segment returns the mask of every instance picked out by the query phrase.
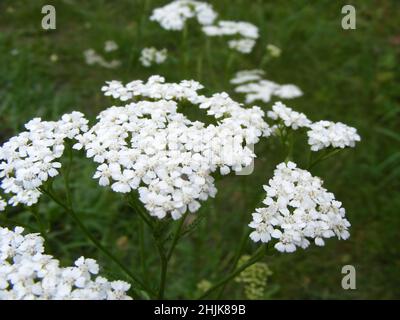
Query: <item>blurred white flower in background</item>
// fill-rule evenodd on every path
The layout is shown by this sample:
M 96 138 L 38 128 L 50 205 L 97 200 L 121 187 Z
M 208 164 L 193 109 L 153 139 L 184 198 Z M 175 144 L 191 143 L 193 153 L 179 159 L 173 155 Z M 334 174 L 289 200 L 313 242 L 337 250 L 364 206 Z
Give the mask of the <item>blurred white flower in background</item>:
M 223 36 L 236 37 L 233 39 L 228 41 L 228 46 L 232 49 L 245 54 L 251 53 L 254 47 L 259 36 L 259 32 L 258 27 L 248 22 L 238 21 L 232 21 L 222 20 L 217 22 L 217 24 L 203 27 L 203 32 L 208 36 L 214 37 L 217 36 Z
M 104 47 L 104 51 L 106 52 L 110 52 L 118 50 L 119 47 L 118 46 L 116 42 L 111 40 L 109 40 L 105 42 Z
M 281 49 L 278 47 L 272 44 L 268 44 L 266 47 L 266 49 L 268 53 L 271 57 L 278 58 L 281 54 Z
M 238 40 L 231 40 L 227 43 L 230 48 L 242 53 L 247 54 L 251 53 L 251 52 L 253 48 L 256 43 L 256 41 L 252 39 L 242 39 Z
M 213 23 L 217 16 L 217 13 L 213 9 L 211 5 L 205 2 L 190 0 L 176 0 L 162 7 L 154 9 L 154 10 L 150 18 L 150 20 L 158 22 L 161 26 L 163 28 L 167 30 L 182 30 L 185 26 L 187 19 L 196 18 L 199 24 L 204 25 L 208 25 Z
M 139 59 L 142 65 L 146 67 L 150 67 L 154 64 L 161 64 L 165 62 L 167 58 L 167 49 L 157 50 L 157 49 L 153 47 L 148 47 L 150 48 L 146 48 L 142 49 L 140 58 Z
M 0 195 L 0 211 L 4 211 L 7 205 L 7 203 Z
M 296 86 L 292 84 L 287 84 L 281 85 L 271 81 L 263 79 L 264 71 L 256 69 L 257 70 L 245 70 L 237 72 L 230 82 L 235 85 L 237 85 L 234 92 L 244 93 L 246 103 L 252 103 L 256 101 L 261 101 L 267 103 L 272 99 L 272 96 L 276 96 L 285 99 L 291 99 L 302 96 L 303 92 Z
M 347 239 L 350 235 L 348 231 L 350 224 L 345 217 L 345 210 L 340 202 L 336 200 L 334 194 L 329 192 L 322 186 L 323 182 L 320 178 L 312 176 L 308 171 L 297 168 L 296 164 L 292 162 L 279 164 L 275 170 L 274 175 L 264 187 L 267 194 L 263 202 L 265 206 L 257 209 L 249 226 L 255 230 L 249 235 L 253 241 L 266 243 L 274 239 L 278 239 L 275 248 L 281 252 L 294 252 L 297 247 L 308 248 L 311 239 L 319 246 L 324 245 L 324 240 L 335 236 L 339 239 Z
M 97 64 L 105 68 L 107 68 L 111 69 L 119 67 L 122 63 L 118 60 L 113 60 L 109 62 L 102 56 L 99 54 L 93 49 L 88 49 L 86 50 L 85 50 L 83 54 L 84 54 L 85 62 L 89 65 L 95 65 Z

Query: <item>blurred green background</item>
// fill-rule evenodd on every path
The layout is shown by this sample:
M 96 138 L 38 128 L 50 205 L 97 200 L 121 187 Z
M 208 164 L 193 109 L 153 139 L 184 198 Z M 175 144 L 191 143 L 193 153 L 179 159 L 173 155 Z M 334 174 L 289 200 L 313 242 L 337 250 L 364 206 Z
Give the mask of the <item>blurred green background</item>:
M 334 193 L 344 206 L 351 224 L 351 238 L 347 241 L 328 240 L 325 247 L 311 247 L 292 254 L 274 254 L 265 260 L 273 274 L 268 280 L 268 288 L 265 298 L 290 299 L 400 299 L 400 195 L 400 86 L 399 72 L 400 34 L 400 0 L 312 1 L 223 0 L 211 1 L 222 19 L 251 21 L 260 28 L 261 37 L 251 55 L 233 54 L 223 42 L 217 39 L 210 40 L 211 58 L 205 56 L 205 38 L 196 23 L 189 23 L 187 48 L 182 51 L 182 32 L 164 31 L 157 23 L 148 20 L 152 10 L 168 1 L 145 0 L 91 1 L 64 0 L 46 1 L 0 0 L 0 143 L 24 129 L 23 125 L 33 117 L 55 120 L 64 113 L 74 110 L 83 111 L 92 121 L 97 113 L 115 103 L 102 95 L 100 89 L 106 80 L 143 80 L 153 74 L 163 75 L 170 81 L 194 79 L 204 83 L 207 93 L 227 91 L 239 102 L 244 98 L 235 94 L 229 80 L 238 70 L 259 68 L 269 42 L 281 48 L 282 55 L 265 66 L 266 78 L 281 83 L 297 84 L 305 93 L 303 97 L 285 102 L 296 110 L 306 113 L 311 120 L 341 121 L 358 129 L 362 139 L 355 149 L 348 150 L 313 169 L 313 173 L 324 179 L 326 188 Z M 193 298 L 198 291 L 197 285 L 202 279 L 214 282 L 224 273 L 254 208 L 263 194 L 262 186 L 271 177 L 274 166 L 283 160 L 282 149 L 271 140 L 265 140 L 256 147 L 257 157 L 254 174 L 247 176 L 227 176 L 217 182 L 219 191 L 215 200 L 204 203 L 200 213 L 205 216 L 198 229 L 179 244 L 168 274 L 167 298 Z M 158 276 L 159 262 L 150 237 L 143 238 L 149 254 L 141 258 L 138 251 L 139 231 L 138 217 L 121 201 L 120 196 L 97 186 L 93 179 L 94 166 L 81 155 L 74 160 L 73 183 L 75 207 L 92 232 L 134 271 L 150 271 L 149 281 Z M 54 204 L 43 197 L 39 209 L 49 228 L 47 250 L 66 264 L 83 255 L 99 259 L 105 274 L 112 278 L 125 278 L 118 269 L 95 249 L 81 234 L 72 220 Z M 122 61 L 122 67 L 110 69 L 85 64 L 82 51 L 92 48 L 101 53 L 106 40 L 114 40 L 120 48 L 107 57 Z M 26 225 L 28 231 L 38 231 L 38 226 L 32 214 L 21 207 L 0 215 L 0 223 L 7 226 Z M 169 58 L 165 64 L 147 69 L 138 62 L 141 49 L 147 46 L 168 47 Z M 41 7 L 52 3 L 57 9 L 57 29 L 46 31 L 41 28 Z M 344 4 L 353 4 L 357 11 L 357 30 L 341 29 L 341 9 Z M 341 267 L 347 264 L 355 265 L 357 272 L 357 290 L 341 289 Z M 224 298 L 245 298 L 242 286 L 233 282 L 225 291 Z M 302 165 L 306 138 L 305 134 L 298 137 L 295 159 Z M 265 110 L 270 110 L 271 104 L 258 104 Z M 249 253 L 255 248 L 250 245 L 246 249 Z

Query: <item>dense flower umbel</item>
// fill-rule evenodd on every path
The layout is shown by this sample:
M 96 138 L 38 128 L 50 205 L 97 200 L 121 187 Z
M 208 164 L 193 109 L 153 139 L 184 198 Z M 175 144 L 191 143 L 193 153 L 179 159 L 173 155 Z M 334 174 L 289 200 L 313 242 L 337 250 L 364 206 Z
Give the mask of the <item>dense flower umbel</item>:
M 280 85 L 274 82 L 268 80 L 262 79 L 262 75 L 265 73 L 261 70 L 242 70 L 244 71 L 239 71 L 231 81 L 232 84 L 239 85 L 235 88 L 235 92 L 244 93 L 246 97 L 245 99 L 246 103 L 252 103 L 255 101 L 261 101 L 267 103 L 271 100 L 272 96 L 276 96 L 285 99 L 292 99 L 303 95 L 302 91 L 296 86 L 292 84 L 288 84 Z
M 217 16 L 217 13 L 215 12 L 210 4 L 204 2 L 191 0 L 176 0 L 162 7 L 155 9 L 152 14 L 150 20 L 158 22 L 161 26 L 163 28 L 167 30 L 182 30 L 186 24 L 186 20 L 192 18 L 196 18 L 198 22 L 202 25 L 208 25 L 213 23 Z
M 154 64 L 162 64 L 167 58 L 167 49 L 158 50 L 153 47 L 149 47 L 151 48 L 146 48 L 142 49 L 140 58 L 139 59 L 143 66 L 148 67 L 152 66 Z
M 48 179 L 57 175 L 62 164 L 56 161 L 62 156 L 64 149 L 64 140 L 68 138 L 73 139 L 76 135 L 86 131 L 88 122 L 80 112 L 72 112 L 74 113 L 64 115 L 59 121 L 53 122 L 42 121 L 40 118 L 36 118 L 27 123 L 25 126 L 27 130 L 12 138 L 0 147 L 0 171 L 1 187 L 5 194 L 10 194 L 9 204 L 14 205 L 23 204 L 29 206 L 36 203 L 41 194 L 37 189 Z
M 324 246 L 324 238 L 336 237 L 346 240 L 349 236 L 348 228 L 350 224 L 345 217 L 345 210 L 340 202 L 335 200 L 334 195 L 322 187 L 323 182 L 320 178 L 312 176 L 308 171 L 297 168 L 295 162 L 280 163 L 275 170 L 273 178 L 269 180 L 269 184 L 264 186 L 267 196 L 263 202 L 266 207 L 258 208 L 253 215 L 253 221 L 248 225 L 254 230 L 249 237 L 256 242 L 260 241 L 266 243 L 274 238 L 278 240 L 274 247 L 280 252 L 293 252 L 298 247 L 306 248 L 310 244 L 309 239 L 313 239 L 316 245 Z
M 82 257 L 75 261 L 74 266 L 64 268 L 59 266 L 60 262 L 50 255 L 44 255 L 43 238 L 36 234 L 22 234 L 24 228 L 16 227 L 14 231 L 0 227 L 0 300 L 31 300 L 35 299 L 54 300 L 69 300 L 73 299 L 98 300 L 131 300 L 126 294 L 131 285 L 123 281 L 116 281 L 110 282 L 105 278 L 98 276 L 93 280 L 93 276 L 98 274 L 99 266 L 95 260 Z
M 336 148 L 355 147 L 356 142 L 360 142 L 361 138 L 358 134 L 356 129 L 348 126 L 340 122 L 335 123 L 328 121 L 321 121 L 313 123 L 310 127 L 310 129 L 307 133 L 308 137 L 308 142 L 311 147 L 311 151 L 318 151 L 325 148 L 330 147 Z
M 79 142 L 73 147 L 77 149 L 85 148 L 88 157 L 93 158 L 99 165 L 94 176 L 102 186 L 110 185 L 114 191 L 124 193 L 138 189 L 141 200 L 151 215 L 164 218 L 169 212 L 175 220 L 188 210 L 194 213 L 200 206 L 200 201 L 216 194 L 212 173 L 219 168 L 221 174 L 227 174 L 232 170 L 238 172 L 251 163 L 255 155 L 245 144 L 258 143 L 259 137 L 270 135 L 269 127 L 263 119 L 264 113 L 259 107 L 246 109 L 234 101 L 225 93 L 218 93 L 209 98 L 196 93 L 203 86 L 194 81 L 183 81 L 179 83 L 165 83 L 163 77 L 153 76 L 145 84 L 141 81 L 134 81 L 125 85 L 115 81 L 110 82 L 102 89 L 105 93 L 123 101 L 134 99 L 142 101 L 130 103 L 122 107 L 112 107 L 102 112 L 98 117 L 98 122 L 86 133 L 78 137 Z M 218 120 L 218 125 L 207 125 L 198 121 L 192 121 L 177 111 L 178 103 L 185 101 L 196 105 Z
M 291 129 L 296 130 L 302 127 L 308 127 L 311 125 L 311 121 L 307 118 L 305 114 L 297 112 L 283 104 L 282 102 L 276 102 L 272 107 L 272 111 L 267 112 L 268 117 L 274 120 L 282 122 L 286 127 L 290 127 Z

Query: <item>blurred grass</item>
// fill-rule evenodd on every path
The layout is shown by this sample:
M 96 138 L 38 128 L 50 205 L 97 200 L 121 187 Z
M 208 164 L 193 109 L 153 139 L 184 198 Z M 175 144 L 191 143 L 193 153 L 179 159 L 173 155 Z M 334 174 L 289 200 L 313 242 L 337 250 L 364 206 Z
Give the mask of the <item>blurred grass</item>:
M 324 248 L 315 247 L 288 255 L 276 254 L 266 260 L 274 273 L 269 283 L 280 288 L 272 297 L 285 299 L 314 298 L 389 299 L 400 298 L 400 254 L 399 250 L 400 202 L 400 120 L 399 60 L 400 44 L 400 2 L 395 0 L 363 0 L 351 1 L 357 10 L 357 29 L 346 31 L 341 28 L 341 8 L 348 1 L 270 1 L 220 0 L 212 2 L 222 18 L 251 21 L 260 27 L 261 37 L 255 50 L 250 56 L 235 54 L 232 67 L 228 69 L 226 61 L 232 54 L 221 40 L 211 39 L 211 59 L 207 57 L 204 37 L 195 23 L 190 23 L 187 50 L 182 51 L 182 33 L 165 31 L 148 19 L 152 9 L 169 1 L 142 0 L 96 1 L 59 0 L 54 2 L 57 12 L 57 30 L 45 31 L 40 28 L 42 6 L 48 1 L 0 0 L 0 143 L 23 129 L 23 124 L 37 115 L 47 120 L 56 120 L 61 114 L 74 110 L 83 111 L 90 119 L 113 102 L 101 95 L 100 88 L 105 80 L 123 80 L 144 79 L 153 74 L 165 75 L 169 81 L 192 79 L 201 81 L 206 87 L 206 92 L 228 91 L 239 101 L 242 96 L 235 96 L 228 81 L 237 70 L 259 67 L 267 43 L 272 43 L 283 49 L 282 57 L 269 62 L 266 77 L 279 83 L 293 83 L 301 87 L 305 96 L 287 103 L 315 120 L 324 119 L 343 122 L 358 129 L 363 139 L 356 149 L 349 150 L 314 169 L 313 173 L 322 177 L 327 188 L 342 201 L 352 224 L 350 241 L 329 240 Z M 266 183 L 275 165 L 282 160 L 282 152 L 271 140 L 258 144 L 255 151 L 262 150 L 258 157 L 254 174 L 250 176 L 230 176 L 218 181 L 219 191 L 216 200 L 205 203 L 201 211 L 206 217 L 197 230 L 180 244 L 169 273 L 168 297 L 194 297 L 197 283 L 203 279 L 214 281 L 226 268 L 221 259 L 228 261 L 238 243 L 243 226 L 249 222 L 250 214 L 262 196 L 262 185 Z M 74 198 L 80 213 L 93 233 L 135 270 L 140 270 L 138 219 L 121 201 L 119 196 L 98 186 L 91 178 L 95 166 L 76 155 L 73 173 Z M 75 224 L 57 207 L 43 198 L 39 210 L 51 226 L 47 249 L 68 264 L 82 254 L 100 259 L 107 275 L 122 278 L 122 274 L 93 248 L 78 231 Z M 113 70 L 84 64 L 83 51 L 91 47 L 100 51 L 106 40 L 115 40 L 121 48 L 111 56 L 123 61 L 123 67 Z M 145 46 L 167 47 L 171 56 L 166 64 L 145 70 L 138 62 L 140 51 Z M 341 288 L 341 266 L 352 263 L 357 268 L 357 290 L 345 291 Z M 150 279 L 158 276 L 159 263 L 150 239 L 144 238 L 148 253 L 144 264 L 151 274 Z M 6 217 L 33 226 L 37 225 L 31 214 L 17 208 Z M 236 284 L 227 288 L 224 298 L 241 298 L 244 294 Z M 300 137 L 296 155 L 302 164 L 304 144 Z M 57 54 L 58 61 L 53 63 L 49 57 Z M 183 65 L 183 55 L 187 55 L 188 63 Z M 268 111 L 270 104 L 261 106 Z

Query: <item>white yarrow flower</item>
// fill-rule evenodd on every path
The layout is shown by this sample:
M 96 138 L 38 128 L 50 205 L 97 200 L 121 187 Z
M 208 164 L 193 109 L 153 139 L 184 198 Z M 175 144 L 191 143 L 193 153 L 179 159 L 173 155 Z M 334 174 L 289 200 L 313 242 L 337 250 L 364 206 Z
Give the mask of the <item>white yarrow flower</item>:
M 302 127 L 308 127 L 311 125 L 311 121 L 307 118 L 305 114 L 297 112 L 283 104 L 282 102 L 276 102 L 272 107 L 272 111 L 268 111 L 267 116 L 271 119 L 277 121 L 281 121 L 286 127 L 290 127 L 291 129 L 296 130 Z
M 158 50 L 153 47 L 149 47 L 151 48 L 146 48 L 142 49 L 140 58 L 139 59 L 143 66 L 148 67 L 152 66 L 154 64 L 160 64 L 164 63 L 167 58 L 167 49 Z
M 27 131 L 21 133 L 3 144 L 0 148 L 0 188 L 7 194 L 11 194 L 8 204 L 15 206 L 21 203 L 30 206 L 36 203 L 41 195 L 38 189 L 44 182 L 53 177 L 57 176 L 61 167 L 61 163 L 57 161 L 63 154 L 65 148 L 64 143 L 65 139 L 73 139 L 78 135 L 88 130 L 88 122 L 80 112 L 73 112 L 70 114 L 66 114 L 58 121 L 47 122 L 37 118 L 33 119 L 25 125 Z
M 198 1 L 192 0 L 176 0 L 160 8 L 156 8 L 151 15 L 150 20 L 158 22 L 161 26 L 163 28 L 167 30 L 182 30 L 186 24 L 186 20 L 193 18 L 196 18 L 199 24 L 204 25 L 209 25 L 213 23 L 217 16 L 217 13 L 213 9 L 211 5 L 205 2 Z
M 258 107 L 246 109 L 231 99 L 227 93 L 217 93 L 210 97 L 203 96 L 197 92 L 204 87 L 199 82 L 185 80 L 179 83 L 166 83 L 164 78 L 152 75 L 147 82 L 133 81 L 125 85 L 115 81 L 108 82 L 102 89 L 105 94 L 124 101 L 129 100 L 125 106 L 109 108 L 99 114 L 97 123 L 87 132 L 77 137 L 78 143 L 76 148 L 84 147 L 87 156 L 99 164 L 94 176 L 102 186 L 110 186 L 114 192 L 127 193 L 138 189 L 140 200 L 151 215 L 163 219 L 168 213 L 175 219 L 180 218 L 186 211 L 194 212 L 198 210 L 202 201 L 215 196 L 216 190 L 212 173 L 218 170 L 224 175 L 232 171 L 238 172 L 251 163 L 256 155 L 245 145 L 258 143 L 260 137 L 270 135 L 270 129 L 264 119 L 264 112 Z M 189 102 L 195 106 L 207 110 L 207 114 L 219 120 L 217 125 L 207 125 L 199 121 L 191 121 L 184 114 L 177 112 L 180 101 Z
M 319 246 L 324 246 L 324 240 L 335 236 L 339 239 L 347 239 L 350 235 L 348 231 L 350 224 L 345 217 L 345 210 L 340 202 L 335 199 L 334 195 L 322 187 L 323 183 L 320 178 L 312 176 L 308 171 L 297 168 L 296 164 L 292 162 L 279 164 L 275 170 L 273 178 L 269 180 L 269 184 L 264 186 L 266 197 L 263 202 L 264 207 L 256 209 L 252 222 L 248 225 L 254 230 L 249 237 L 255 242 L 262 242 L 266 243 L 276 239 L 275 248 L 281 252 L 294 252 L 297 247 L 308 248 L 311 239 Z
M 17 226 L 14 231 L 0 227 L 0 300 L 124 300 L 132 300 L 126 293 L 130 288 L 130 284 L 123 281 L 117 281 L 111 282 L 100 276 L 93 277 L 99 273 L 99 266 L 95 260 L 82 257 L 75 261 L 74 266 L 66 267 L 60 267 L 60 262 L 50 255 L 44 254 L 43 238 L 36 234 L 22 234 L 24 229 Z
M 308 143 L 311 147 L 311 151 L 318 151 L 322 149 L 330 147 L 335 148 L 339 148 L 354 147 L 357 142 L 361 141 L 361 138 L 358 134 L 356 129 L 348 126 L 340 122 L 335 123 L 328 121 L 320 121 L 314 123 L 310 126 L 310 130 L 307 132 L 308 138 Z
M 292 84 L 287 84 L 281 85 L 271 81 L 263 79 L 262 76 L 265 73 L 261 70 L 244 70 L 236 73 L 235 77 L 231 81 L 232 84 L 237 85 L 234 92 L 245 93 L 245 102 L 249 104 L 257 101 L 261 101 L 266 103 L 270 102 L 273 96 L 276 96 L 283 99 L 291 99 L 299 97 L 303 95 L 303 92 L 296 86 Z

